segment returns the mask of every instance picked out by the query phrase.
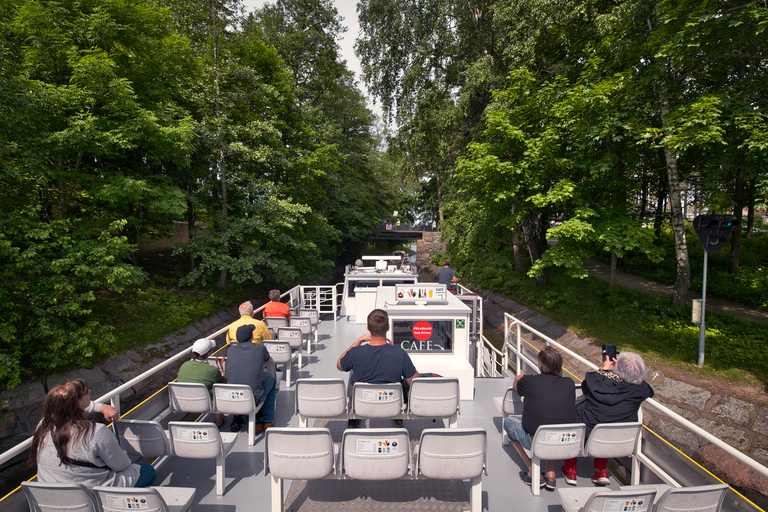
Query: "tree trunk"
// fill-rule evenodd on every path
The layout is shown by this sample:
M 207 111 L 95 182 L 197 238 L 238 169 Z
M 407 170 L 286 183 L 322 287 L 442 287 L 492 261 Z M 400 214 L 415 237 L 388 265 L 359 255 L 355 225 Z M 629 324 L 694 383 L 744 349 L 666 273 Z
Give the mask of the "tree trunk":
M 748 205 L 747 223 L 745 233 L 745 238 L 752 238 L 754 223 L 755 204 L 756 198 L 756 186 L 755 179 L 753 179 L 748 181 L 748 188 L 747 207 Z
M 213 41 L 215 72 L 215 116 L 218 122 L 221 118 L 220 95 L 220 82 L 219 49 L 218 44 L 219 32 L 217 22 L 217 13 L 214 0 L 211 0 L 211 18 L 213 30 Z M 222 231 L 226 232 L 228 228 L 227 209 L 227 191 L 226 168 L 225 152 L 223 146 L 223 140 L 221 140 L 219 150 L 219 167 L 221 183 L 222 216 L 221 227 Z M 227 268 L 226 266 L 221 269 L 218 286 L 224 288 L 227 282 Z M 226 244 L 222 249 L 227 250 Z
M 737 163 L 736 168 L 736 175 L 734 185 L 734 214 L 737 219 L 737 226 L 733 231 L 731 235 L 731 247 L 729 263 L 729 273 L 733 275 L 737 275 L 739 270 L 741 232 L 741 225 L 743 214 L 745 179 L 745 170 L 742 163 Z
M 654 229 L 655 237 L 654 242 L 657 246 L 659 244 L 664 212 L 664 199 L 667 192 L 664 179 L 660 175 L 657 197 L 657 201 L 654 222 Z
M 528 251 L 531 262 L 533 264 L 540 259 L 543 254 L 542 246 L 540 239 L 542 218 L 541 214 L 527 214 L 523 220 L 521 226 L 525 239 L 525 244 Z M 549 277 L 546 268 L 542 274 L 536 277 L 536 281 L 538 285 L 543 285 L 549 283 Z M 546 236 L 544 242 L 546 245 Z
M 192 240 L 194 236 L 195 220 L 195 210 L 194 205 L 191 199 L 191 185 L 190 188 L 190 198 L 187 199 L 187 214 L 188 236 L 188 241 Z M 190 250 L 190 271 L 194 270 L 195 266 L 194 253 Z
M 671 224 L 674 236 L 674 247 L 677 266 L 677 276 L 672 297 L 672 305 L 679 307 L 684 306 L 690 282 L 690 269 L 681 203 L 680 184 L 677 162 L 677 154 L 665 144 L 664 153 L 666 163 Z M 663 93 L 661 99 L 661 110 L 662 126 L 666 136 L 668 128 L 669 102 Z
M 524 248 L 522 239 L 521 234 L 521 226 L 517 225 L 513 231 L 513 247 L 514 263 L 516 272 L 521 273 L 525 272 L 525 259 Z
M 615 252 L 611 250 L 611 257 L 609 275 L 609 287 L 613 287 L 615 285 L 615 281 L 617 265 L 617 258 Z
M 439 172 L 436 172 L 435 177 L 436 181 L 437 197 L 438 208 L 439 226 L 440 231 L 442 231 L 444 218 L 442 196 L 440 174 Z M 443 239 L 442 244 L 442 252 L 445 253 L 447 249 L 447 244 Z

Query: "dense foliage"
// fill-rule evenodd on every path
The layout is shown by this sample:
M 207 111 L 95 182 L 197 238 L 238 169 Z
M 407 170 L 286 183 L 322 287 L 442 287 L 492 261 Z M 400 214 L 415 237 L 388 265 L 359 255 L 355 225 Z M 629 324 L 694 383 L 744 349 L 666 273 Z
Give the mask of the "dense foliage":
M 689 249 L 699 242 L 685 233 L 685 219 L 702 212 L 735 213 L 743 227 L 731 236 L 728 273 L 739 274 L 742 237 L 752 236 L 755 211 L 765 207 L 768 188 L 768 124 L 765 82 L 768 77 L 768 12 L 763 3 L 707 0 L 641 2 L 636 0 L 514 0 L 507 2 L 432 0 L 404 0 L 396 4 L 382 0 L 365 0 L 358 5 L 363 35 L 358 45 L 368 84 L 400 131 L 388 145 L 394 159 L 423 180 L 432 196 L 430 217 L 445 217 L 442 230 L 455 266 L 467 273 L 496 255 L 505 255 L 516 270 L 546 284 L 551 267 L 564 267 L 571 276 L 584 277 L 583 260 L 604 254 L 618 260 L 631 251 L 657 264 L 663 256 L 662 242 L 670 244 L 675 288 L 673 303 L 682 306 L 692 279 Z M 558 239 L 556 247 L 546 239 Z
M 372 131 L 373 117 L 338 53 L 339 15 L 328 1 L 278 2 L 246 17 L 238 0 L 0 0 L 0 279 L 0 379 L 11 387 L 29 376 L 43 377 L 76 364 L 88 365 L 114 350 L 118 341 L 97 299 L 146 282 L 146 274 L 138 267 L 137 243 L 167 234 L 173 221 L 187 221 L 193 239 L 179 250 L 189 255 L 189 272 L 180 280 L 183 285 L 232 282 L 286 285 L 327 272 L 344 251 L 353 252 L 389 207 L 380 197 L 381 159 L 374 157 L 378 142 Z M 302 50 L 316 49 L 312 59 L 303 58 Z

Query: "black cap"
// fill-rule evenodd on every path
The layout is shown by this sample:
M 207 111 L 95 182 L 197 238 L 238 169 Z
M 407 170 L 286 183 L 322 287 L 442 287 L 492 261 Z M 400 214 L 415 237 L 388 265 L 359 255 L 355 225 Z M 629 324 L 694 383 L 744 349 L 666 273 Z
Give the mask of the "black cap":
M 236 340 L 239 342 L 247 342 L 253 340 L 253 333 L 255 329 L 255 326 L 251 324 L 247 324 L 239 327 L 236 332 Z

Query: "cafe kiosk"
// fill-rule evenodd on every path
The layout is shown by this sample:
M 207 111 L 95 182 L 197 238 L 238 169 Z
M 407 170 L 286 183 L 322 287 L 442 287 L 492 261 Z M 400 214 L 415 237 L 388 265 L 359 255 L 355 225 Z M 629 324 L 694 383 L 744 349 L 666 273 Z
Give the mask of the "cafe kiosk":
M 457 377 L 459 380 L 461 400 L 472 400 L 474 392 L 474 369 L 470 362 L 470 308 L 448 291 L 446 286 L 428 283 L 398 285 L 391 287 L 377 287 L 376 308 L 382 309 L 388 313 L 390 325 L 388 336 L 394 343 L 407 351 L 419 373 L 434 373 L 446 377 Z

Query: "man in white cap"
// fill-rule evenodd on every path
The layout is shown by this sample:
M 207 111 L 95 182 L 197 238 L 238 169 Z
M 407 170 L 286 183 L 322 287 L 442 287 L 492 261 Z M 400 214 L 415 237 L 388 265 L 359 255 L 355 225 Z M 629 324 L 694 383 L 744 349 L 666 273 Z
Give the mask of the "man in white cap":
M 213 383 L 225 383 L 226 379 L 216 366 L 211 365 L 207 363 L 207 359 L 212 353 L 215 347 L 215 341 L 210 339 L 203 338 L 198 340 L 192 345 L 191 359 L 180 366 L 177 382 L 196 383 L 204 384 L 211 393 Z M 221 414 L 216 414 L 216 425 L 219 426 L 223 423 L 225 417 Z

